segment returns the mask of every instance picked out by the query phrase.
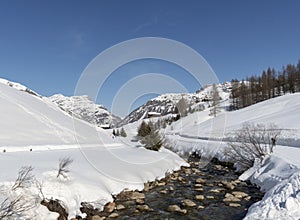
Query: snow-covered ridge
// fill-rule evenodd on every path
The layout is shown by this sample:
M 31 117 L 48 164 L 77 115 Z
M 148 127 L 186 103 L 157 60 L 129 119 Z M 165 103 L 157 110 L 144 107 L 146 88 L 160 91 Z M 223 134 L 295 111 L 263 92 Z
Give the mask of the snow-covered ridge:
M 23 91 L 33 95 L 37 96 L 41 98 L 43 96 L 41 96 L 37 93 L 23 85 L 19 83 L 9 81 L 5 79 L 0 78 L 0 83 L 7 85 L 11 87 L 20 91 Z
M 147 118 L 147 113 L 150 112 L 154 113 L 158 113 L 163 116 L 176 113 L 176 106 L 179 101 L 183 98 L 187 103 L 190 108 L 197 111 L 198 110 L 208 108 L 209 102 L 212 98 L 212 85 L 206 85 L 203 89 L 199 90 L 195 93 L 171 93 L 163 94 L 157 97 L 150 100 L 146 103 L 133 111 L 127 116 L 122 120 L 121 125 L 131 123 L 139 120 L 143 118 Z M 216 85 L 218 91 L 221 99 L 221 102 L 225 102 L 229 100 L 230 93 L 231 89 L 231 85 L 230 81 L 225 83 Z
M 90 100 L 88 96 L 85 95 L 81 96 L 75 96 L 67 97 L 61 94 L 57 94 L 50 97 L 49 98 L 52 102 L 56 104 L 62 109 L 71 115 L 79 119 L 85 120 L 86 121 L 94 125 L 101 126 L 106 126 L 113 127 L 120 121 L 119 117 L 114 115 L 107 110 L 104 106 L 97 104 Z

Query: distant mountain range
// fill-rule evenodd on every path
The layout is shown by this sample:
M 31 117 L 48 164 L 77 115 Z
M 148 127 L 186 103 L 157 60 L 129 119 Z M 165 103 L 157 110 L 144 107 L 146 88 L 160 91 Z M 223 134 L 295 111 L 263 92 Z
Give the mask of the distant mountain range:
M 88 96 L 77 96 L 67 97 L 61 94 L 57 94 L 48 98 L 56 104 L 63 110 L 75 117 L 86 121 L 92 124 L 107 128 L 108 127 L 115 127 L 121 120 L 121 118 L 110 113 L 104 106 L 97 104 L 90 100 Z
M 138 120 L 151 117 L 157 113 L 157 115 L 164 116 L 170 115 L 178 113 L 178 104 L 180 100 L 184 99 L 186 103 L 186 111 L 196 111 L 203 110 L 206 108 L 210 107 L 210 102 L 212 98 L 212 85 L 208 85 L 203 88 L 195 93 L 187 93 L 183 94 L 179 93 L 175 93 L 163 94 L 157 97 L 150 100 L 146 103 L 139 107 L 133 111 L 121 121 L 120 126 L 137 121 Z M 229 98 L 231 90 L 231 83 L 228 82 L 226 83 L 216 85 L 220 98 L 220 102 L 224 102 L 229 101 Z
M 119 127 L 139 120 L 155 116 L 171 116 L 178 113 L 178 104 L 180 100 L 184 100 L 186 104 L 185 111 L 199 111 L 210 107 L 210 102 L 212 98 L 212 85 L 208 85 L 194 93 L 175 93 L 163 94 L 150 100 L 133 111 L 128 115 L 122 119 L 119 117 L 111 113 L 102 105 L 96 104 L 90 100 L 88 96 L 74 96 L 68 97 L 61 94 L 57 94 L 47 98 L 61 109 L 72 116 L 103 128 Z M 221 102 L 228 102 L 231 90 L 231 82 L 216 85 L 220 96 Z M 37 93 L 26 87 L 18 83 L 11 82 L 4 79 L 0 79 L 0 82 L 18 90 L 23 91 L 35 96 L 42 98 L 46 98 L 41 96 Z

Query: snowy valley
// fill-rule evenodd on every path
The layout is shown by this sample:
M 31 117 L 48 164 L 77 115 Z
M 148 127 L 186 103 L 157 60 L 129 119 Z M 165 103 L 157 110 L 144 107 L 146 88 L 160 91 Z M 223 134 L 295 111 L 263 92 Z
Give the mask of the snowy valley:
M 71 218 L 80 215 L 81 202 L 88 202 L 101 209 L 108 202 L 114 201 L 112 196 L 124 190 L 142 190 L 146 182 L 165 177 L 167 173 L 179 170 L 181 166 L 188 166 L 183 156 L 195 152 L 207 158 L 214 156 L 223 161 L 227 159 L 224 153 L 230 133 L 240 129 L 243 123 L 265 124 L 274 123 L 282 131 L 273 154 L 264 158 L 261 163 L 257 162 L 240 176 L 240 180 L 249 180 L 266 193 L 263 199 L 251 206 L 245 219 L 300 219 L 300 126 L 299 122 L 300 110 L 300 93 L 289 94 L 274 98 L 234 111 L 228 111 L 231 104 L 230 96 L 231 84 L 227 83 L 216 85 L 220 100 L 217 117 L 211 114 L 212 107 L 213 86 L 208 86 L 193 94 L 162 94 L 136 109 L 122 120 L 109 112 L 102 105 L 96 105 L 85 96 L 79 97 L 66 97 L 59 95 L 43 97 L 22 85 L 2 80 L 0 84 L 1 121 L 0 140 L 0 203 L 20 195 L 26 195 L 26 201 L 34 206 L 18 219 L 57 219 L 58 214 L 50 211 L 39 203 L 42 198 L 54 198 L 63 202 Z M 181 118 L 159 130 L 167 142 L 158 152 L 139 147 L 136 141 L 137 130 L 143 120 L 155 122 L 171 118 L 181 113 Z M 12 192 L 10 190 L 14 183 L 20 168 L 26 166 L 32 166 L 34 176 L 40 187 L 35 184 Z M 61 158 L 70 158 L 74 160 L 66 177 L 56 175 Z M 112 137 L 112 129 L 102 129 L 100 125 L 123 127 L 128 137 Z M 184 112 L 178 104 L 181 100 L 185 100 Z M 154 118 L 152 113 L 157 113 Z

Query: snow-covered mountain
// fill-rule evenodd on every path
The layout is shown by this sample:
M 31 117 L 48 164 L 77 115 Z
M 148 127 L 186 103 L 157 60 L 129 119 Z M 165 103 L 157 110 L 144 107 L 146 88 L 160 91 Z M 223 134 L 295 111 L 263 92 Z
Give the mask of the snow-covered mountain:
M 97 125 L 101 127 L 106 126 L 113 127 L 118 123 L 119 123 L 121 119 L 117 116 L 114 115 L 107 110 L 104 106 L 97 104 L 90 100 L 88 96 L 82 95 L 84 96 L 77 96 L 67 97 L 61 94 L 57 94 L 50 97 L 49 98 L 50 100 L 56 104 L 62 109 L 71 115 L 75 117 L 86 121 L 92 124 Z
M 61 94 L 57 94 L 47 98 L 57 105 L 63 110 L 72 116 L 98 126 L 101 127 L 113 127 L 122 120 L 119 117 L 114 115 L 107 110 L 104 106 L 97 104 L 90 100 L 88 96 L 77 96 L 67 97 Z M 48 99 L 45 97 L 43 97 L 37 93 L 23 85 L 19 83 L 9 81 L 5 79 L 0 79 L 0 83 L 7 85 L 10 87 L 20 91 L 25 92 L 43 99 Z
M 155 114 L 162 116 L 176 114 L 178 113 L 178 102 L 182 99 L 184 99 L 187 105 L 187 110 L 189 109 L 193 111 L 199 111 L 204 109 L 210 106 L 210 102 L 212 98 L 212 85 L 208 85 L 203 88 L 195 93 L 184 93 L 186 94 L 175 93 L 163 94 L 157 97 L 150 100 L 146 103 L 136 109 L 123 119 L 120 125 L 123 125 L 137 121 L 141 119 L 145 119 L 150 117 Z M 220 102 L 224 103 L 228 101 L 231 90 L 231 83 L 227 82 L 225 83 L 216 85 L 218 91 L 221 99 Z
M 0 87 L 0 101 L 1 105 L 0 112 L 1 119 L 0 134 L 0 148 L 6 148 L 20 146 L 27 146 L 64 145 L 84 143 L 99 143 L 99 131 L 104 139 L 106 135 L 103 129 L 98 129 L 86 122 L 73 118 L 54 104 L 50 99 L 41 96 L 29 89 L 17 83 L 13 83 L 5 80 L 1 80 Z

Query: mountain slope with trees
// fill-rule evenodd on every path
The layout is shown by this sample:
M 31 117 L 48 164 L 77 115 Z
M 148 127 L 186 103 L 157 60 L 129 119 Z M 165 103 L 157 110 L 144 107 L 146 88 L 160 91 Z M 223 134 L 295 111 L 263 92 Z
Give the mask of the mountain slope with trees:
M 232 87 L 231 97 L 232 101 L 231 106 L 231 110 L 234 110 L 246 107 L 259 102 L 272 98 L 280 96 L 285 94 L 290 93 L 300 92 L 300 59 L 297 65 L 289 64 L 283 67 L 281 71 L 277 71 L 273 68 L 269 68 L 263 71 L 261 75 L 257 76 L 252 76 L 248 77 L 244 80 L 240 81 L 235 79 L 231 81 Z

